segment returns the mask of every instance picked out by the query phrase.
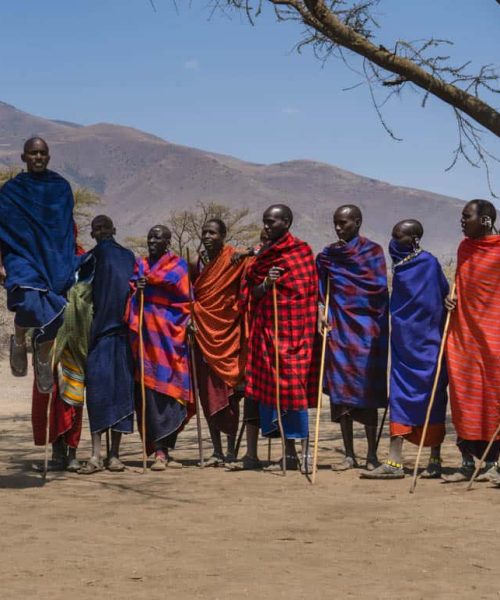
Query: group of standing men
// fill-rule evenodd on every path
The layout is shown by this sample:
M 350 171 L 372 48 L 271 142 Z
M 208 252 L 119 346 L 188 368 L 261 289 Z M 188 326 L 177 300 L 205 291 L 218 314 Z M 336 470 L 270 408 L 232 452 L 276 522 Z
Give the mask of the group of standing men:
M 463 464 L 454 474 L 442 476 L 448 481 L 467 481 L 500 422 L 500 301 L 495 291 L 500 287 L 500 237 L 494 228 L 496 212 L 491 202 L 476 199 L 466 204 L 461 216 L 465 239 L 459 246 L 455 293 L 451 292 L 438 260 L 420 247 L 424 227 L 412 218 L 395 224 L 389 248 L 393 275 L 390 300 L 383 248 L 359 234 L 363 216 L 356 205 L 343 205 L 333 213 L 338 241 L 327 246 L 316 258 L 308 244 L 290 234 L 294 214 L 285 204 L 273 205 L 264 212 L 261 245 L 243 252 L 225 244 L 226 226 L 219 218 L 206 221 L 202 233 L 203 251 L 194 265 L 170 251 L 170 229 L 159 224 L 147 233 L 148 256 L 137 259 L 115 241 L 113 220 L 103 214 L 93 220 L 91 234 L 97 245 L 87 254 L 78 247 L 73 219 L 73 199 L 68 182 L 47 168 L 50 156 L 46 142 L 38 137 L 26 141 L 22 158 L 28 169 L 5 184 L 0 191 L 0 243 L 8 306 L 15 314 L 15 332 L 10 341 L 10 363 L 14 376 L 27 374 L 27 329 L 32 329 L 34 371 L 33 420 L 35 443 L 45 443 L 47 401 L 53 398 L 48 429 L 53 448 L 52 468 L 67 468 L 86 475 L 107 468 L 115 472 L 125 469 L 118 453 L 122 434 L 133 431 L 134 407 L 148 456 L 154 454 L 153 471 L 183 466 L 170 456 L 178 435 L 195 410 L 194 392 L 198 390 L 214 449 L 206 465 L 225 465 L 229 470 L 263 469 L 257 453 L 259 429 L 265 437 L 284 436 L 285 456 L 264 468 L 310 471 L 308 408 L 316 407 L 319 384 L 330 399 L 332 421 L 340 423 L 346 457 L 334 470 L 358 468 L 354 446 L 353 421 L 364 424 L 368 449 L 363 478 L 391 479 L 404 477 L 402 447 L 404 439 L 419 444 L 435 376 L 447 310 L 453 311 L 446 346 L 446 366 L 439 375 L 435 400 L 424 445 L 432 448 L 424 477 L 442 477 L 440 449 L 445 433 L 447 389 Z M 85 387 L 92 441 L 92 456 L 82 467 L 76 457 Z M 380 464 L 377 457 L 378 410 L 390 406 L 390 450 L 388 460 Z M 235 445 L 239 421 L 239 403 L 243 397 L 248 453 L 236 462 Z M 499 439 L 491 447 L 480 479 L 498 481 Z M 322 334 L 327 336 L 324 380 L 319 382 L 320 338 Z M 101 433 L 112 431 L 106 463 L 101 458 Z M 387 375 L 389 347 L 392 355 L 388 390 Z M 227 451 L 223 449 L 222 434 L 227 435 Z M 301 440 L 301 454 L 297 453 L 295 440 Z

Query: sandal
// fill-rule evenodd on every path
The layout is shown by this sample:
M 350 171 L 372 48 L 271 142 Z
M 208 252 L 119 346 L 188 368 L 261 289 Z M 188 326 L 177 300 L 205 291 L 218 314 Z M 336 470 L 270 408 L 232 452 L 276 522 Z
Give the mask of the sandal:
M 79 471 L 82 467 L 81 463 L 76 458 L 72 458 L 69 462 L 66 468 L 68 472 L 78 473 Z
M 295 456 L 286 455 L 286 471 L 297 471 L 299 467 L 298 458 Z M 267 472 L 278 472 L 283 470 L 283 459 L 281 459 L 277 462 L 272 463 L 267 466 L 262 469 Z
M 109 460 L 107 464 L 107 469 L 112 472 L 122 472 L 125 470 L 125 466 L 123 462 L 117 457 L 116 456 L 112 456 Z
M 22 377 L 27 375 L 28 364 L 26 343 L 20 344 L 17 343 L 14 334 L 10 338 L 9 355 L 11 372 L 14 377 Z
M 431 458 L 425 470 L 421 473 L 420 478 L 425 479 L 441 479 L 442 473 L 442 465 L 440 459 Z
M 47 472 L 56 472 L 65 471 L 67 467 L 66 466 L 66 460 L 62 457 L 59 459 L 51 459 L 48 461 Z M 33 464 L 32 466 L 33 470 L 40 473 L 44 473 L 44 464 L 43 462 L 40 464 Z
M 258 470 L 262 470 L 263 466 L 260 460 L 255 458 L 251 458 L 246 456 L 239 461 L 235 461 L 230 463 L 226 463 L 225 467 L 227 471 L 235 471 Z
M 360 478 L 367 479 L 379 480 L 392 479 L 401 479 L 405 477 L 403 466 L 401 463 L 397 463 L 392 461 L 387 461 L 379 466 L 375 469 L 371 471 L 365 471 L 360 474 Z
M 474 472 L 474 463 L 466 463 L 461 466 L 458 470 L 453 473 L 449 475 L 443 475 L 441 479 L 447 483 L 456 483 L 469 481 L 472 477 Z
M 167 458 L 167 468 L 174 469 L 181 469 L 183 468 L 183 464 L 181 462 L 177 461 L 171 457 L 169 455 Z
M 162 471 L 166 470 L 167 463 L 167 459 L 165 455 L 161 454 L 155 455 L 155 459 L 151 467 L 151 471 Z
M 83 474 L 87 475 L 103 471 L 104 469 L 103 462 L 92 456 L 87 462 L 87 463 L 78 469 L 78 474 Z
M 54 376 L 53 376 L 51 360 L 44 362 L 40 360 L 38 345 L 34 342 L 33 347 L 34 352 L 33 361 L 35 376 L 35 380 L 37 388 L 40 393 L 46 394 L 51 393 L 54 385 Z
M 491 482 L 491 477 L 496 475 L 497 471 L 497 464 L 490 462 L 485 464 L 474 481 L 478 482 Z
M 355 458 L 351 457 L 346 457 L 340 465 L 331 465 L 331 469 L 334 471 L 342 472 L 351 469 L 358 468 L 359 466 Z
M 213 454 L 212 456 L 207 459 L 204 463 L 203 467 L 212 467 L 216 468 L 220 466 L 224 466 L 224 457 L 222 456 Z

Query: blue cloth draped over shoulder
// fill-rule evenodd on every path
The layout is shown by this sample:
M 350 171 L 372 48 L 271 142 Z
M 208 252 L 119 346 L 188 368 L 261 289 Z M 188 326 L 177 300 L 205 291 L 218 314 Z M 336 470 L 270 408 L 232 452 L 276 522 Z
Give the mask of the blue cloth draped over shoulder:
M 360 236 L 343 245 L 333 244 L 325 248 L 317 257 L 317 267 L 319 275 L 321 298 L 326 297 L 326 282 L 330 279 L 329 323 L 333 326 L 328 335 L 325 363 L 325 384 L 332 403 L 359 409 L 373 409 L 385 407 L 387 403 L 388 317 L 389 300 L 388 296 L 386 266 L 383 250 L 378 244 Z
M 391 318 L 391 344 L 390 403 L 391 422 L 412 426 L 423 426 L 435 375 L 437 362 L 446 314 L 444 299 L 449 294 L 449 285 L 438 261 L 432 254 L 424 251 L 407 262 L 395 267 L 393 279 L 393 287 L 390 306 Z M 440 424 L 445 422 L 447 377 L 443 366 L 430 419 L 430 424 Z M 391 242 L 389 249 L 392 260 L 396 264 L 409 255 L 409 251 L 403 250 L 396 243 Z
M 76 249 L 73 216 L 74 201 L 69 183 L 57 173 L 48 170 L 41 174 L 21 173 L 7 182 L 0 190 L 0 243 L 3 262 L 7 273 L 6 286 L 8 295 L 20 290 L 33 291 L 37 297 L 14 294 L 9 304 L 13 310 L 27 312 L 27 322 L 18 322 L 20 326 L 43 327 L 60 315 L 66 304 L 65 294 L 75 281 L 75 273 L 86 259 L 85 255 L 76 257 Z
M 91 432 L 103 431 L 108 428 L 125 433 L 130 433 L 133 429 L 134 397 L 133 362 L 128 337 L 128 328 L 124 320 L 125 309 L 129 294 L 129 280 L 133 273 L 135 258 L 131 251 L 121 246 L 112 239 L 100 241 L 91 252 L 96 261 L 92 295 L 93 295 L 94 314 L 91 329 L 90 349 L 88 354 L 86 379 L 87 385 L 87 403 Z

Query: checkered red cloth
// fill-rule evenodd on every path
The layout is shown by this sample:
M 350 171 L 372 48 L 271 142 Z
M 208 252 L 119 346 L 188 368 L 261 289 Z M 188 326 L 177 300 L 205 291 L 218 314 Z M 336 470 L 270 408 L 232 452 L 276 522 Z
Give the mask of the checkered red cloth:
M 273 294 L 270 288 L 260 300 L 250 298 L 252 289 L 263 282 L 272 266 L 283 267 L 285 271 L 276 284 L 277 293 L 279 333 L 280 401 L 282 410 L 303 410 L 316 404 L 318 377 L 318 358 L 313 351 L 316 327 L 317 301 L 317 279 L 313 252 L 309 245 L 288 233 L 263 251 L 248 268 L 242 301 L 244 306 L 251 306 L 252 313 L 247 370 L 246 396 L 264 404 L 275 405 L 275 350 Z

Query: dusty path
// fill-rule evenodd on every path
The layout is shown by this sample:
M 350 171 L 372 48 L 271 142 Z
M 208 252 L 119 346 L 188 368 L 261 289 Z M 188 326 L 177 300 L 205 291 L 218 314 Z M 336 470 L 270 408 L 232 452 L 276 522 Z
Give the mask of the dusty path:
M 360 482 L 357 472 L 336 474 L 327 468 L 331 462 L 340 461 L 338 431 L 328 423 L 326 410 L 322 426 L 321 469 L 314 489 L 299 473 L 289 473 L 286 478 L 266 473 L 228 473 L 221 469 L 200 470 L 194 466 L 196 447 L 193 424 L 182 436 L 175 456 L 190 465 L 180 471 L 140 474 L 140 445 L 138 435 L 130 436 L 124 447 L 124 458 L 131 467 L 123 474 L 102 473 L 88 477 L 66 474 L 50 480 L 44 485 L 30 469 L 31 462 L 42 459 L 43 450 L 32 447 L 29 413 L 31 379 L 11 379 L 5 362 L 0 364 L 0 524 L 2 537 L 0 569 L 0 597 L 4 600 L 31 598 L 35 600 L 140 599 L 288 599 L 465 599 L 500 598 L 498 523 L 500 490 L 487 484 L 477 485 L 475 490 L 465 494 L 464 487 L 421 481 L 414 496 L 408 494 L 410 479 L 394 482 Z M 451 435 L 445 446 L 446 465 L 453 467 L 458 459 Z M 86 429 L 79 456 L 87 458 L 90 438 Z M 416 453 L 407 447 L 408 467 Z M 388 446 L 385 438 L 382 443 L 382 456 Z M 360 454 L 365 449 L 360 437 Z

